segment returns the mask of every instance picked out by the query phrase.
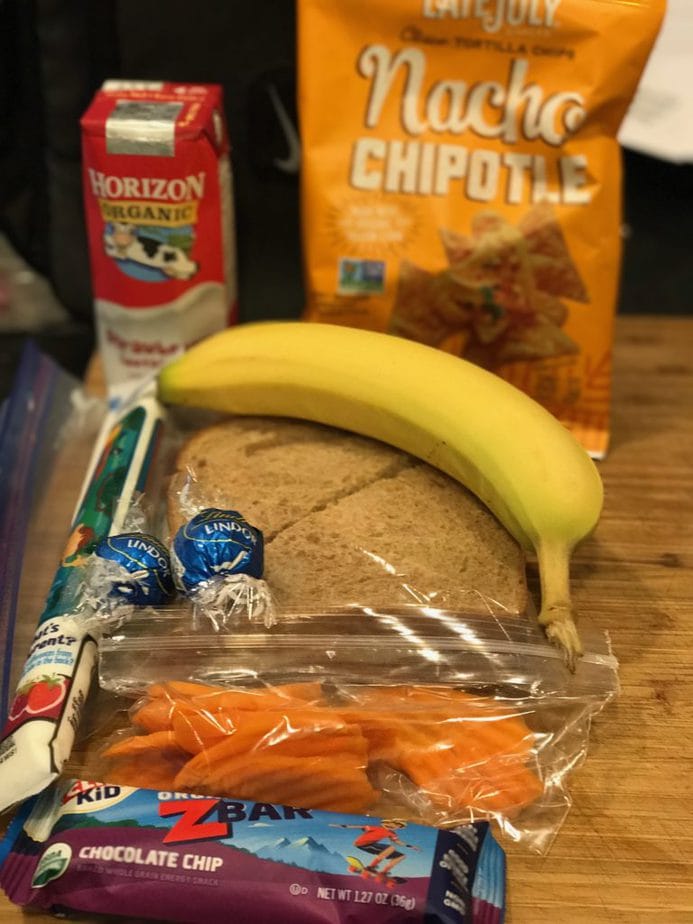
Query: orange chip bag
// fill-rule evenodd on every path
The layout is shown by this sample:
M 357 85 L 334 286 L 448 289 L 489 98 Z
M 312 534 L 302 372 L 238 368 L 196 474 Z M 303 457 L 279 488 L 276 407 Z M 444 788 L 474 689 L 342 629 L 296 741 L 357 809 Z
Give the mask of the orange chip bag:
M 612 333 L 620 263 L 621 167 L 617 133 L 664 14 L 663 0 L 299 0 L 299 103 L 303 148 L 302 215 L 308 296 L 304 318 L 390 332 L 454 352 L 501 375 L 542 403 L 569 427 L 592 455 L 603 456 L 607 449 Z

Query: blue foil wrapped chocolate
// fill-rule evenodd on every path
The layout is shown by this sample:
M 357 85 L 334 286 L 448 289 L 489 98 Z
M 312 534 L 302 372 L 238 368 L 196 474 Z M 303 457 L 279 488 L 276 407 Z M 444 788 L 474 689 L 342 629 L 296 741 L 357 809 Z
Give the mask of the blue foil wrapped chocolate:
M 175 594 L 175 589 L 169 553 L 165 546 L 153 536 L 138 532 L 132 532 L 107 537 L 99 542 L 95 549 L 96 558 L 113 563 L 118 567 L 109 570 L 110 582 L 109 596 L 135 606 L 159 606 L 168 602 Z
M 178 565 L 177 577 L 185 590 L 194 590 L 201 582 L 231 574 L 245 574 L 261 579 L 263 572 L 263 536 L 261 531 L 252 526 L 236 511 L 226 511 L 215 508 L 209 508 L 202 511 L 177 531 L 173 546 Z
M 208 508 L 201 511 L 177 531 L 173 541 L 171 558 L 176 584 L 194 601 L 196 617 L 202 616 L 210 620 L 216 628 L 229 626 L 229 621 L 243 615 L 252 620 L 261 618 L 268 627 L 275 621 L 273 604 L 268 586 L 262 578 L 264 565 L 264 544 L 262 532 L 247 522 L 239 511 Z

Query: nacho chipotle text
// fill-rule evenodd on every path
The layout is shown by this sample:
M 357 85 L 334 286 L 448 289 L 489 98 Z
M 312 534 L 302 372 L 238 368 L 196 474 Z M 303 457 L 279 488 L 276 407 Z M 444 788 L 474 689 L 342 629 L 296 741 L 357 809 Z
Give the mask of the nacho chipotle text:
M 308 319 L 382 330 L 445 349 L 494 371 L 529 393 L 568 425 L 593 455 L 603 455 L 607 449 L 612 331 L 620 262 L 621 166 L 616 135 L 657 32 L 665 0 L 341 0 L 299 0 L 299 98 L 304 157 L 302 199 Z

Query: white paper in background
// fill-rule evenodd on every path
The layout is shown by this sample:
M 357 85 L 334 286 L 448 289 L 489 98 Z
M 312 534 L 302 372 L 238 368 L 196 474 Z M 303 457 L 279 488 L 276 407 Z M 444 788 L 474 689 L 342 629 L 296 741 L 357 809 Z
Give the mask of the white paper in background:
M 662 28 L 641 80 L 635 97 L 619 133 L 619 140 L 623 146 L 663 159 L 680 163 L 693 161 L 693 0 L 667 0 L 667 9 Z

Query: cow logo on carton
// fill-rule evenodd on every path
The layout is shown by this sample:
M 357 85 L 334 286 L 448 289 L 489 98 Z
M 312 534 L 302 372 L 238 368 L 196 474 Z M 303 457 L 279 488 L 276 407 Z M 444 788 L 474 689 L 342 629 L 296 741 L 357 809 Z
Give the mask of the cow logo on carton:
M 142 281 L 155 282 L 172 279 L 189 280 L 197 273 L 199 264 L 190 258 L 194 237 L 193 226 L 171 228 L 139 226 L 131 223 L 117 222 L 107 222 L 104 227 L 103 241 L 105 253 L 115 260 L 120 270 L 127 275 Z

